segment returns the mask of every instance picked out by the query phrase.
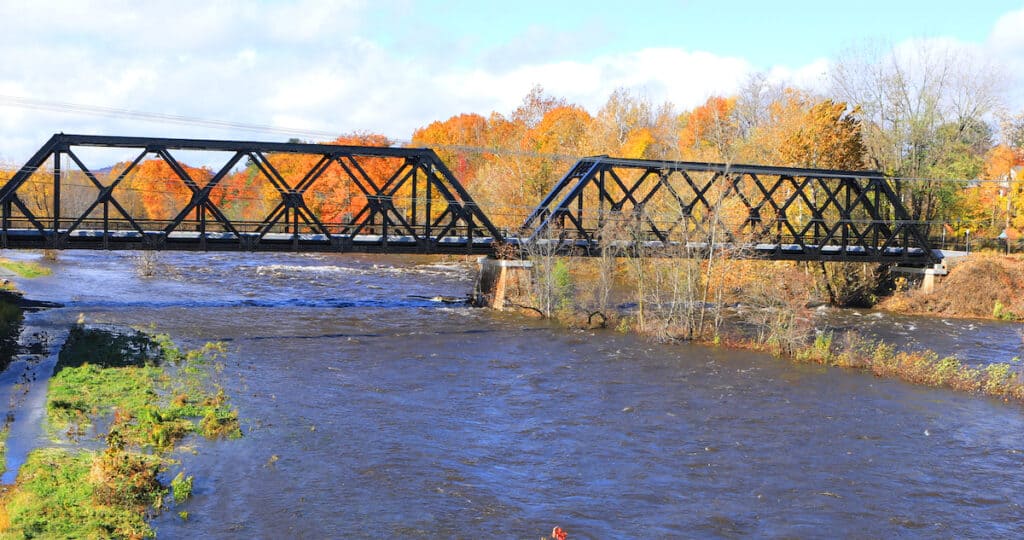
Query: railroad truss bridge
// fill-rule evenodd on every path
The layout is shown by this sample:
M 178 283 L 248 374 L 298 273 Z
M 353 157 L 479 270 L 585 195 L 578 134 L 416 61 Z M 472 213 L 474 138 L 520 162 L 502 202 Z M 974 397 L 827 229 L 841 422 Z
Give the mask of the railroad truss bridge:
M 738 256 L 764 259 L 884 262 L 923 266 L 938 262 L 942 254 L 930 248 L 924 223 L 912 221 L 889 181 L 881 173 L 869 172 L 590 157 L 580 159 L 533 209 L 516 209 L 521 217 L 499 229 L 432 149 L 55 134 L 0 189 L 0 247 L 11 249 L 63 249 L 268 251 L 523 255 L 534 249 L 552 249 L 569 255 L 592 256 L 611 248 L 624 257 L 645 248 L 669 256 L 688 256 L 711 249 L 729 249 Z M 85 162 L 99 150 L 131 156 L 114 168 L 90 169 Z M 165 175 L 147 185 L 139 171 L 151 157 L 161 161 Z M 198 174 L 180 159 L 182 155 L 208 163 L 223 159 L 223 166 Z M 159 220 L 138 201 L 140 191 L 168 208 Z M 227 180 L 241 170 L 247 171 L 245 190 Z

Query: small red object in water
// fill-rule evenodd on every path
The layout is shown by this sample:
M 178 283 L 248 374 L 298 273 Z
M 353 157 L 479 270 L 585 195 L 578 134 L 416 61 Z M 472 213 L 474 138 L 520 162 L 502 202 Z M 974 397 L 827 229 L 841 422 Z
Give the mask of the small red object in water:
M 560 527 L 557 526 L 553 528 L 551 535 L 554 540 L 566 540 L 568 534 Z

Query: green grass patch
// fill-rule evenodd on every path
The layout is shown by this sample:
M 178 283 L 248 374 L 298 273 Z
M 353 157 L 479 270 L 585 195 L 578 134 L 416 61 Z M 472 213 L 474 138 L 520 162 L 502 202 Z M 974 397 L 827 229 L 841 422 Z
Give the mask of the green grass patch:
M 193 487 L 193 476 L 184 476 L 184 472 L 179 472 L 171 482 L 171 490 L 174 501 L 179 504 L 185 502 L 191 495 Z
M 51 379 L 47 404 L 48 421 L 54 429 L 81 431 L 96 419 L 112 416 L 117 410 L 128 411 L 140 411 L 154 405 L 157 401 L 156 382 L 163 372 L 160 368 L 147 366 L 139 367 L 104 368 L 96 365 L 86 364 L 79 367 L 65 368 Z
M 5 422 L 1 428 L 0 426 L 0 476 L 6 471 L 6 443 L 10 429 L 9 423 Z
M 48 448 L 32 452 L 20 469 L 17 488 L 7 501 L 4 528 L 0 538 L 140 538 L 156 536 L 145 520 L 146 512 L 166 491 L 155 478 L 159 465 L 149 456 L 137 455 L 129 456 L 122 452 L 109 450 L 105 452 L 77 452 L 64 449 Z
M 219 361 L 226 349 L 223 344 L 208 344 L 202 348 L 182 354 L 165 335 L 154 336 L 138 331 L 117 331 L 77 326 L 72 329 L 59 357 L 47 399 L 48 418 L 51 428 L 79 437 L 96 421 L 110 420 L 112 433 L 115 429 L 128 445 L 147 446 L 160 450 L 170 448 L 189 433 L 198 433 L 211 438 L 233 438 L 241 435 L 237 417 L 222 389 L 211 381 L 211 372 L 219 372 Z
M 45 276 L 52 274 L 52 269 L 34 262 L 22 261 L 14 261 L 0 257 L 0 267 L 4 268 L 24 278 L 35 278 Z
M 878 341 L 865 339 L 853 332 L 848 332 L 836 340 L 831 333 L 819 334 L 814 341 L 793 352 L 790 357 L 798 361 L 865 370 L 881 377 L 897 378 L 911 383 L 983 394 L 1007 400 L 1024 401 L 1024 379 L 1015 367 L 1020 362 L 1016 357 L 1009 362 L 994 363 L 979 367 L 970 367 L 954 356 L 941 357 L 933 351 L 897 351 L 894 345 Z

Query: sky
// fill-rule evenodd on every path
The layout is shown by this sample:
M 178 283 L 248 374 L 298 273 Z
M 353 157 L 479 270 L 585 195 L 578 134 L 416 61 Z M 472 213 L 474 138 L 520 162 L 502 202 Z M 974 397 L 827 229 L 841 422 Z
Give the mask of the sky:
M 853 48 L 868 46 L 896 47 L 919 40 L 936 41 L 978 53 L 1006 74 L 1006 102 L 1016 113 L 1024 108 L 1024 37 L 1024 1 L 859 0 L 855 2 L 720 0 L 647 0 L 642 2 L 522 1 L 514 2 L 379 0 L 87 0 L 35 2 L 0 0 L 0 164 L 19 165 L 55 132 L 117 135 L 255 140 L 326 140 L 345 133 L 368 130 L 403 142 L 417 128 L 465 112 L 509 114 L 535 85 L 595 113 L 616 88 L 624 88 L 657 104 L 670 101 L 680 110 L 691 109 L 711 96 L 732 94 L 754 73 L 765 73 L 774 81 L 819 91 L 827 89 L 829 66 Z

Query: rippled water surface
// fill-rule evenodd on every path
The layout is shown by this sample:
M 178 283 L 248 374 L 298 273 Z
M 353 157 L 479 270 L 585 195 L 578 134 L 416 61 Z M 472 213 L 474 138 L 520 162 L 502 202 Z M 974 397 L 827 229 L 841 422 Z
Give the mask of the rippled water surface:
M 574 538 L 771 536 L 776 537 L 1020 537 L 1024 532 L 1024 409 L 990 399 L 916 387 L 848 371 L 793 365 L 761 354 L 652 343 L 621 334 L 560 329 L 541 322 L 419 298 L 464 295 L 472 289 L 472 265 L 411 257 L 191 254 L 161 254 L 156 277 L 139 278 L 130 254 L 62 252 L 53 275 L 26 284 L 30 297 L 63 302 L 67 307 L 29 315 L 29 324 L 56 332 L 82 313 L 90 322 L 155 325 L 186 345 L 224 339 L 231 350 L 225 373 L 229 392 L 246 421 L 242 440 L 197 445 L 179 456 L 196 483 L 187 523 L 169 511 L 154 521 L 160 537 L 539 537 L 559 524 Z M 919 329 L 914 339 L 971 351 L 979 331 L 997 354 L 1013 355 L 1020 342 L 1018 327 L 979 322 L 974 330 L 942 331 L 945 323 L 887 316 L 892 323 L 885 332 L 911 323 Z M 32 429 L 15 426 L 23 438 Z

